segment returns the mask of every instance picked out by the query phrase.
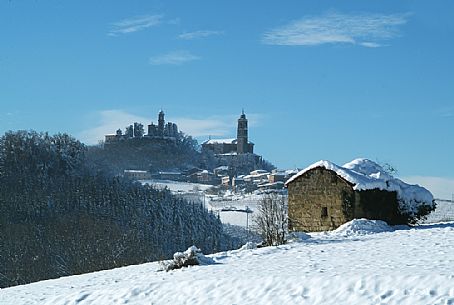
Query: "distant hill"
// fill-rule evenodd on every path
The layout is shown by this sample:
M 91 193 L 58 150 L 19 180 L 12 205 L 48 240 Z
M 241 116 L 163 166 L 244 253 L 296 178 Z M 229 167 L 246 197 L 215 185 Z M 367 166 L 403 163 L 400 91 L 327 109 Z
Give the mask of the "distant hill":
M 197 141 L 190 136 L 182 134 L 178 139 L 154 138 L 141 137 L 139 138 L 132 138 L 114 143 L 88 147 L 87 158 L 94 168 L 98 168 L 109 171 L 112 174 L 121 174 L 124 170 L 129 169 L 146 170 L 151 172 L 168 171 L 181 171 L 192 168 L 197 168 L 211 170 L 219 166 L 226 165 L 230 167 L 232 175 L 247 174 L 253 170 L 260 169 L 264 169 L 269 171 L 275 167 L 269 162 L 265 160 L 260 156 L 255 154 L 243 154 L 232 156 L 216 155 L 211 152 L 201 152 Z

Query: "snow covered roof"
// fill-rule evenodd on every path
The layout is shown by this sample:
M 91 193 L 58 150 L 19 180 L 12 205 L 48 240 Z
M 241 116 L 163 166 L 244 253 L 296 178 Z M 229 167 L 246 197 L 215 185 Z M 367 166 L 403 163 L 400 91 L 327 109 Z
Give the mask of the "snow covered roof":
M 260 169 L 256 170 L 252 171 L 251 170 L 250 175 L 253 175 L 266 174 L 264 173 L 269 174 L 269 172 L 265 170 L 261 170 Z
M 279 172 L 273 172 L 269 175 L 274 176 L 284 176 L 282 177 L 286 176 L 286 173 L 281 171 Z
M 293 170 L 287 170 L 285 171 L 285 175 L 288 179 L 297 174 L 298 174 L 300 170 L 299 169 L 295 169 Z
M 165 171 L 160 171 L 159 174 L 164 175 L 181 175 L 181 172 L 177 172 Z
M 263 188 L 272 187 L 283 187 L 284 185 L 285 184 L 281 181 L 277 181 L 279 182 L 267 183 L 260 184 L 257 186 Z
M 229 170 L 229 166 L 220 166 L 216 168 L 214 169 L 216 170 Z
M 367 159 L 359 158 L 343 165 L 339 166 L 329 161 L 323 160 L 315 163 L 302 170 L 285 182 L 285 187 L 290 183 L 310 170 L 320 167 L 333 171 L 338 175 L 353 185 L 353 189 L 358 191 L 376 189 L 391 191 L 396 191 L 399 201 L 399 206 L 401 210 L 412 214 L 417 212 L 417 208 L 422 205 L 433 205 L 433 196 L 428 190 L 418 185 L 410 185 L 398 179 L 387 173 L 379 164 Z
M 237 154 L 237 152 L 231 152 L 229 153 L 219 154 L 217 155 L 224 156 L 236 156 Z
M 264 178 L 268 179 L 268 177 L 269 173 L 267 172 L 263 173 L 255 174 L 246 175 L 243 177 L 245 180 L 252 179 L 266 179 Z
M 211 139 L 204 142 L 202 143 L 204 144 L 236 144 L 237 139 Z

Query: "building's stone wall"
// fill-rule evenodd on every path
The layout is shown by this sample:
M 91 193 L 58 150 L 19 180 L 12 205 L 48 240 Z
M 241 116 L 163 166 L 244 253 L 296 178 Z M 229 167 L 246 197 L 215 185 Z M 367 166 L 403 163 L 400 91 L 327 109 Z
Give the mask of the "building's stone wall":
M 293 231 L 304 231 L 309 232 L 331 230 L 336 228 L 349 220 L 352 215 L 353 211 L 351 207 L 354 203 L 355 193 L 349 183 L 338 176 L 335 172 L 321 168 L 317 168 L 307 172 L 293 181 L 288 186 L 288 201 L 289 229 Z
M 237 149 L 237 144 L 235 143 L 213 143 L 207 144 L 209 143 L 203 143 L 202 146 L 202 151 L 211 151 L 215 154 L 223 154 L 232 153 L 232 152 L 236 153 Z

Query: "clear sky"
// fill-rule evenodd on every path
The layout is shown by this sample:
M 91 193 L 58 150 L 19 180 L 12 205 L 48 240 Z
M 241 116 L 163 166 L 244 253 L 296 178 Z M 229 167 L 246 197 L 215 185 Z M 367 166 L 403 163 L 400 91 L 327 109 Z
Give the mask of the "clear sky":
M 400 176 L 427 186 L 445 198 L 454 192 L 454 1 L 366 1 L 362 0 L 324 1 L 187 1 L 37 0 L 31 1 L 1 0 L 0 8 L 0 132 L 22 129 L 69 133 L 89 144 L 97 143 L 104 135 L 135 121 L 147 124 L 157 119 L 157 112 L 163 107 L 167 119 L 177 123 L 180 129 L 202 141 L 209 137 L 234 137 L 237 119 L 243 107 L 250 121 L 249 139 L 255 143 L 255 150 L 280 168 L 304 167 L 323 158 L 341 165 L 357 157 L 365 157 L 375 161 L 388 162 L 398 169 Z

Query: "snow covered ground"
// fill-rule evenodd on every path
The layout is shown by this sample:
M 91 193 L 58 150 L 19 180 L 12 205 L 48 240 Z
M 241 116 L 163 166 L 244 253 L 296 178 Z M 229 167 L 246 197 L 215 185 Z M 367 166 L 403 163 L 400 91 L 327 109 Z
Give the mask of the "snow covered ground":
M 201 184 L 195 183 L 183 182 L 168 180 L 141 180 L 139 181 L 143 184 L 147 184 L 152 185 L 159 189 L 163 189 L 167 187 L 170 191 L 177 193 L 184 192 L 200 191 L 204 191 L 213 186 L 211 185 Z
M 253 220 L 258 203 L 264 195 L 260 194 L 237 194 L 228 192 L 223 196 L 204 195 L 203 192 L 212 187 L 211 185 L 163 180 L 147 180 L 141 182 L 154 185 L 158 188 L 162 188 L 166 187 L 176 195 L 193 202 L 200 202 L 204 204 L 207 209 L 212 210 L 219 214 L 222 222 L 246 228 L 253 225 Z M 436 200 L 437 204 L 436 210 L 432 212 L 423 223 L 435 223 L 443 221 L 454 221 L 454 203 L 441 200 Z M 246 213 L 237 211 L 246 209 L 247 206 L 253 213 L 246 215 Z M 220 211 L 227 207 L 233 207 L 238 210 L 225 211 Z
M 452 202 L 440 200 L 436 200 L 436 207 L 435 211 L 431 212 L 428 216 L 424 223 L 434 223 L 446 221 L 454 221 L 454 203 Z
M 309 234 L 310 238 L 297 241 L 282 246 L 230 251 L 212 255 L 215 265 L 196 266 L 168 272 L 158 271 L 159 263 L 152 263 L 34 283 L 0 290 L 0 304 L 242 304 L 454 304 L 454 223 L 426 225 L 415 228 L 392 228 L 381 222 L 356 220 L 331 232 Z
M 221 197 L 212 197 L 206 200 L 206 204 L 207 208 L 216 211 L 220 216 L 221 222 L 243 227 L 248 227 L 250 228 L 253 224 L 253 220 L 258 203 L 261 199 L 263 195 L 249 194 L 247 195 L 233 196 L 225 198 Z M 249 213 L 241 212 L 247 209 L 253 213 Z M 226 209 L 230 209 L 230 211 L 226 211 Z
M 256 209 L 257 204 L 263 195 L 255 194 L 239 195 L 228 192 L 225 196 L 204 195 L 203 192 L 213 186 L 194 183 L 165 180 L 144 180 L 140 182 L 155 186 L 157 188 L 162 189 L 166 187 L 174 194 L 192 202 L 202 202 L 208 210 L 212 210 L 220 215 L 221 222 L 243 227 L 250 227 L 253 222 L 254 213 L 247 214 L 238 210 L 245 210 L 247 206 L 253 213 Z M 232 211 L 223 211 L 221 210 L 231 206 Z

